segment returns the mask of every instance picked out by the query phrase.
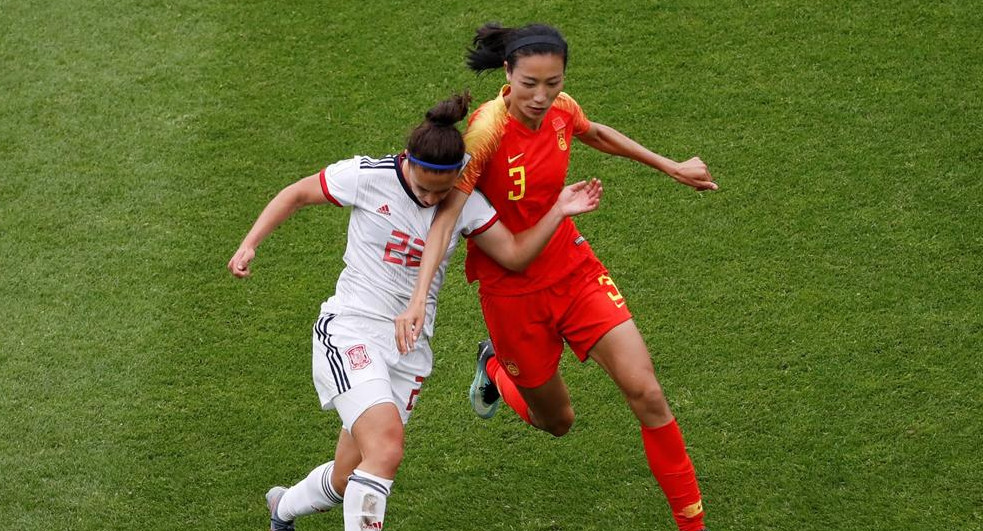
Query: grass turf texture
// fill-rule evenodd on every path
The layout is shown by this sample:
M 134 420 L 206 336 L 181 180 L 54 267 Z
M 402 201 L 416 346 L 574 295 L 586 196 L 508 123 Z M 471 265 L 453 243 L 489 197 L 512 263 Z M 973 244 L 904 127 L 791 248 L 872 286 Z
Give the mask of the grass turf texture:
M 329 208 L 302 211 L 260 247 L 253 279 L 237 282 L 223 267 L 262 206 L 283 186 L 339 158 L 397 151 L 426 107 L 466 85 L 482 100 L 495 95 L 501 73 L 475 79 L 460 58 L 474 28 L 486 20 L 551 22 L 564 30 L 573 47 L 566 88 L 594 119 L 614 126 L 676 160 L 701 154 L 723 187 L 718 193 L 697 195 L 638 165 L 574 147 L 571 178 L 602 177 L 608 192 L 601 211 L 577 222 L 628 298 L 690 445 L 714 530 L 980 529 L 983 525 L 980 443 L 983 220 L 983 105 L 982 16 L 967 2 L 698 2 L 500 2 L 484 8 L 462 2 L 380 3 L 37 2 L 0 0 L 0 489 L 2 527 L 22 529 L 263 529 L 267 516 L 261 496 L 270 485 L 296 481 L 331 455 L 339 423 L 334 415 L 318 413 L 309 375 L 309 326 L 340 271 L 347 215 Z M 461 275 L 457 256 L 442 296 L 435 348 L 437 364 L 408 430 L 407 453 L 386 518 L 394 529 L 550 530 L 672 528 L 667 506 L 645 467 L 635 421 L 597 365 L 562 364 L 579 416 L 572 433 L 559 440 L 527 428 L 509 411 L 486 423 L 472 416 L 465 398 L 481 328 L 476 296 Z M 341 529 L 337 512 L 301 521 L 302 529 Z

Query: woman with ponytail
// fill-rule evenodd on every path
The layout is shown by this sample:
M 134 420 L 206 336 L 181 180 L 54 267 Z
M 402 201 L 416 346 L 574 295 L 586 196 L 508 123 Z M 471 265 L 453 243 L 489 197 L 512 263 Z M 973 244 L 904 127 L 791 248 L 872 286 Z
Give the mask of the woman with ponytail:
M 293 530 L 295 518 L 343 505 L 345 530 L 382 529 L 387 499 L 403 454 L 404 428 L 433 363 L 430 345 L 437 294 L 448 259 L 456 245 L 456 240 L 439 250 L 441 263 L 425 299 L 430 315 L 414 348 L 400 356 L 392 336 L 393 318 L 408 303 L 424 249 L 425 240 L 438 203 L 451 191 L 465 163 L 465 144 L 456 124 L 467 114 L 470 97 L 466 93 L 442 102 L 426 113 L 426 120 L 412 131 L 404 153 L 380 158 L 356 157 L 329 165 L 318 173 L 287 186 L 267 205 L 227 265 L 235 277 L 248 277 L 257 246 L 278 226 L 299 209 L 309 205 L 328 204 L 351 208 L 344 264 L 333 295 L 324 302 L 313 328 L 313 380 L 323 410 L 337 410 L 342 422 L 333 460 L 317 467 L 291 488 L 273 487 L 266 495 L 272 531 Z M 468 198 L 453 229 L 510 269 L 521 269 L 539 253 L 564 218 L 596 209 L 602 191 L 598 181 L 567 186 L 540 223 L 516 235 L 506 229 L 486 199 L 477 193 Z
M 570 220 L 563 221 L 542 253 L 520 273 L 502 267 L 482 247 L 469 244 L 465 270 L 470 281 L 478 281 L 482 309 L 491 340 L 479 344 L 477 368 L 470 395 L 473 408 L 483 419 L 492 417 L 501 397 L 526 423 L 557 436 L 567 433 L 575 419 L 569 393 L 557 367 L 565 341 L 582 362 L 593 358 L 618 385 L 639 422 L 643 446 L 650 469 L 666 496 L 681 531 L 703 531 L 703 507 L 697 480 L 680 431 L 656 377 L 649 352 L 612 277 Z M 603 152 L 639 161 L 698 191 L 717 189 L 705 164 L 697 157 L 679 163 L 654 153 L 613 128 L 588 120 L 575 100 L 562 91 L 569 46 L 556 28 L 539 24 L 510 29 L 493 23 L 478 29 L 466 62 L 475 73 L 504 68 L 507 83 L 494 100 L 486 102 L 472 115 L 465 138 L 472 159 L 455 189 L 441 205 L 427 240 L 437 249 L 445 243 L 470 193 L 478 190 L 490 201 L 509 230 L 520 231 L 539 222 L 564 187 L 572 138 Z M 409 307 L 396 318 L 396 341 L 401 350 L 413 348 L 427 314 L 424 296 L 438 264 L 438 255 L 425 252 Z

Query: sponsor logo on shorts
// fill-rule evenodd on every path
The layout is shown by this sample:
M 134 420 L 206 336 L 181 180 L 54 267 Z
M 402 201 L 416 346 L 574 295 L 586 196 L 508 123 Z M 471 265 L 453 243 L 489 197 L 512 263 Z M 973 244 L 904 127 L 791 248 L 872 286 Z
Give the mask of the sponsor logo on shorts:
M 353 370 L 359 370 L 368 366 L 371 362 L 364 345 L 357 345 L 345 351 Z
M 510 360 L 505 360 L 504 365 L 509 374 L 513 376 L 517 376 L 520 374 L 520 370 L 515 362 Z

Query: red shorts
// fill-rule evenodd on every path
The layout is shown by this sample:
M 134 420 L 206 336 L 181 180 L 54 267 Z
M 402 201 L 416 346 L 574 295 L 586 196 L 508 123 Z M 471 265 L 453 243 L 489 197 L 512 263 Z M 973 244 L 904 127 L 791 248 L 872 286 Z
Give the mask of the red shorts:
M 588 259 L 584 264 L 548 288 L 521 295 L 482 295 L 481 300 L 482 309 L 498 361 L 517 385 L 531 388 L 543 385 L 557 372 L 564 339 L 581 361 L 585 361 L 589 350 L 610 330 L 631 318 L 626 302 L 601 263 L 595 259 Z

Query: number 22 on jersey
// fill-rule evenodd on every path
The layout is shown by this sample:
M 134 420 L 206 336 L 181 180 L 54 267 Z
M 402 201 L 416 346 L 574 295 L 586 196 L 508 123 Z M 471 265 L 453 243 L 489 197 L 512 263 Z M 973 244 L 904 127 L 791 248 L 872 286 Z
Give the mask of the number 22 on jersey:
M 410 235 L 404 233 L 393 229 L 391 235 L 396 241 L 391 241 L 386 244 L 383 261 L 409 267 L 419 267 L 421 263 L 423 249 L 425 242 L 418 238 L 413 238 L 413 244 L 418 247 L 410 247 Z

